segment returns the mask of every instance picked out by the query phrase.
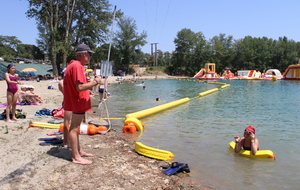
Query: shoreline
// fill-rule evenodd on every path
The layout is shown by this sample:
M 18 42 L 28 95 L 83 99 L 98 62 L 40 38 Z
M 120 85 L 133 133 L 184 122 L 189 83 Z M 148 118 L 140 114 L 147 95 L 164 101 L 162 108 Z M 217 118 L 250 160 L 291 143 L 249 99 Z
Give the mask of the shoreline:
M 25 85 L 33 85 L 35 88 L 34 92 L 42 97 L 47 102 L 41 105 L 17 106 L 17 109 L 22 109 L 27 115 L 26 119 L 22 119 L 13 123 L 7 123 L 3 120 L 0 120 L 0 141 L 2 145 L 0 152 L 2 159 L 0 166 L 2 169 L 0 173 L 0 186 L 3 189 L 94 189 L 98 188 L 103 189 L 194 189 L 210 188 L 203 182 L 199 183 L 194 181 L 188 174 L 181 174 L 178 176 L 168 176 L 162 173 L 161 165 L 166 165 L 172 163 L 167 161 L 161 161 L 145 157 L 138 154 L 134 151 L 134 141 L 126 140 L 126 135 L 119 130 L 112 130 L 105 135 L 80 135 L 80 142 L 82 149 L 95 155 L 89 159 L 93 161 L 92 165 L 84 166 L 71 163 L 71 150 L 56 146 L 40 146 L 38 138 L 54 137 L 45 134 L 58 131 L 58 129 L 52 129 L 28 128 L 31 121 L 38 122 L 47 122 L 54 119 L 52 116 L 34 116 L 36 111 L 46 108 L 52 110 L 60 107 L 63 97 L 57 86 L 58 84 L 53 81 L 26 81 Z M 136 77 L 137 80 L 150 80 L 155 79 L 155 76 L 145 76 L 141 77 Z M 0 97 L 0 104 L 6 103 L 6 92 L 4 91 Z M 158 75 L 157 79 L 178 78 L 172 76 L 162 75 Z M 109 83 L 118 83 L 117 77 L 109 77 Z M 5 81 L 0 81 L 0 86 L 5 89 L 7 88 Z M 134 78 L 132 76 L 126 76 L 121 79 L 127 81 Z M 48 85 L 52 85 L 55 89 L 48 89 Z M 1 110 L 5 110 L 4 106 Z

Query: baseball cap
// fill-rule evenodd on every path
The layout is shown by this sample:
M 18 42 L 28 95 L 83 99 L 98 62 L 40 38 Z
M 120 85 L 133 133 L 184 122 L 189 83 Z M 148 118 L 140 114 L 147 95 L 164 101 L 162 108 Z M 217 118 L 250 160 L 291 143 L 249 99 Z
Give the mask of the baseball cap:
M 76 52 L 81 52 L 86 51 L 91 53 L 95 53 L 95 52 L 91 50 L 89 46 L 85 44 L 79 44 L 77 47 Z

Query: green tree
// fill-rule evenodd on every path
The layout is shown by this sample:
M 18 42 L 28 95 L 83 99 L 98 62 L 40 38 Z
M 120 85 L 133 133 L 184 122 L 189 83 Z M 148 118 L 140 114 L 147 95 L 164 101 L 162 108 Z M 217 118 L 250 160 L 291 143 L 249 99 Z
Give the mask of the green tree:
M 220 70 L 218 71 L 225 69 L 225 67 L 230 67 L 232 61 L 234 57 L 233 44 L 233 36 L 228 36 L 227 38 L 225 34 L 219 34 L 219 36 L 214 36 L 210 41 L 212 48 L 212 59 L 216 64 L 217 70 Z
M 17 47 L 17 52 L 19 57 L 22 57 L 32 59 L 40 59 L 44 60 L 44 55 L 39 48 L 34 45 L 24 44 L 19 44 Z
M 185 29 L 183 29 L 177 33 L 177 37 L 174 39 L 175 47 L 176 47 L 175 50 L 174 55 L 175 53 L 175 58 L 172 60 L 174 61 L 173 63 L 174 69 L 180 71 L 184 69 L 185 67 L 185 70 L 188 70 L 193 60 L 192 59 L 195 48 L 196 34 L 192 31 L 189 29 L 183 28 Z
M 0 56 L 4 58 L 5 60 L 9 60 L 13 58 L 13 57 L 17 55 L 16 50 L 17 50 L 17 46 L 22 43 L 20 40 L 18 40 L 16 36 L 6 36 L 0 35 Z
M 67 59 L 74 51 L 77 44 L 82 43 L 89 45 L 92 49 L 96 47 L 97 44 L 106 40 L 107 27 L 111 22 L 111 17 L 112 13 L 109 10 L 110 6 L 107 0 L 69 0 L 65 1 L 57 0 L 28 0 L 30 8 L 27 12 L 27 16 L 30 18 L 35 18 L 38 23 L 38 28 L 40 32 L 40 38 L 38 42 L 50 55 L 54 72 L 52 74 L 57 75 L 57 67 L 58 65 L 57 60 L 58 56 L 63 65 L 66 65 Z
M 206 41 L 205 37 L 202 32 L 198 32 L 197 34 L 196 32 L 196 38 L 197 40 L 195 46 L 195 52 L 193 56 L 194 58 L 193 64 L 190 73 L 192 75 L 196 74 L 201 68 L 204 68 L 205 63 L 213 62 L 211 57 L 212 53 L 210 43 Z
M 183 29 L 177 33 L 177 36 L 174 41 L 176 48 L 174 53 L 173 54 L 172 59 L 173 69 L 179 72 L 183 72 L 188 75 L 193 75 L 197 71 L 203 67 L 205 63 L 210 62 L 211 56 L 211 52 L 209 46 L 210 45 L 206 42 L 205 37 L 202 32 L 195 33 L 189 29 L 183 28 L 185 29 Z
M 145 45 L 146 43 L 146 39 L 147 35 L 145 31 L 138 35 L 136 21 L 129 17 L 124 17 L 119 20 L 117 24 L 119 28 L 120 29 L 116 32 L 114 40 L 115 48 L 119 51 L 120 55 L 123 59 L 118 60 L 120 64 L 125 66 L 127 67 L 132 63 L 141 62 L 139 54 L 141 54 L 141 47 Z

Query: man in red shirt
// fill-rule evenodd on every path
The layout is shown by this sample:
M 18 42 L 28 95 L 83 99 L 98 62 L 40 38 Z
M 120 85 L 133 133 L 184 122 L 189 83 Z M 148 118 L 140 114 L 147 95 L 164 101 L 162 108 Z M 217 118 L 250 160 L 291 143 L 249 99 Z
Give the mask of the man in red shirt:
M 73 163 L 85 165 L 91 164 L 93 162 L 85 159 L 81 157 L 92 157 L 93 155 L 85 152 L 81 150 L 79 143 L 78 129 L 86 112 L 91 110 L 91 105 L 89 91 L 92 87 L 97 85 L 101 83 L 102 79 L 100 78 L 95 78 L 93 81 L 87 82 L 84 69 L 84 65 L 89 63 L 93 53 L 94 53 L 88 46 L 84 44 L 77 45 L 76 54 L 76 60 L 72 60 L 67 67 L 65 74 L 63 83 L 64 93 L 64 109 L 67 111 L 72 111 L 71 125 L 69 132 L 69 138 L 70 146 L 72 149 L 72 159 Z

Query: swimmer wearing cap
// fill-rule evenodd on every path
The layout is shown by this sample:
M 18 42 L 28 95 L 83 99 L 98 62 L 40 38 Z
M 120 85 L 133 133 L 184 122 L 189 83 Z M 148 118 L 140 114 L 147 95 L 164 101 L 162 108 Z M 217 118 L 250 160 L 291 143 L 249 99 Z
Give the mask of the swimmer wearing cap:
M 253 126 L 249 126 L 245 128 L 244 133 L 244 137 L 240 138 L 238 134 L 234 136 L 235 142 L 236 142 L 235 149 L 235 153 L 237 153 L 242 149 L 246 150 L 250 150 L 253 155 L 257 154 L 256 153 L 259 149 L 259 141 L 255 136 L 255 127 Z

